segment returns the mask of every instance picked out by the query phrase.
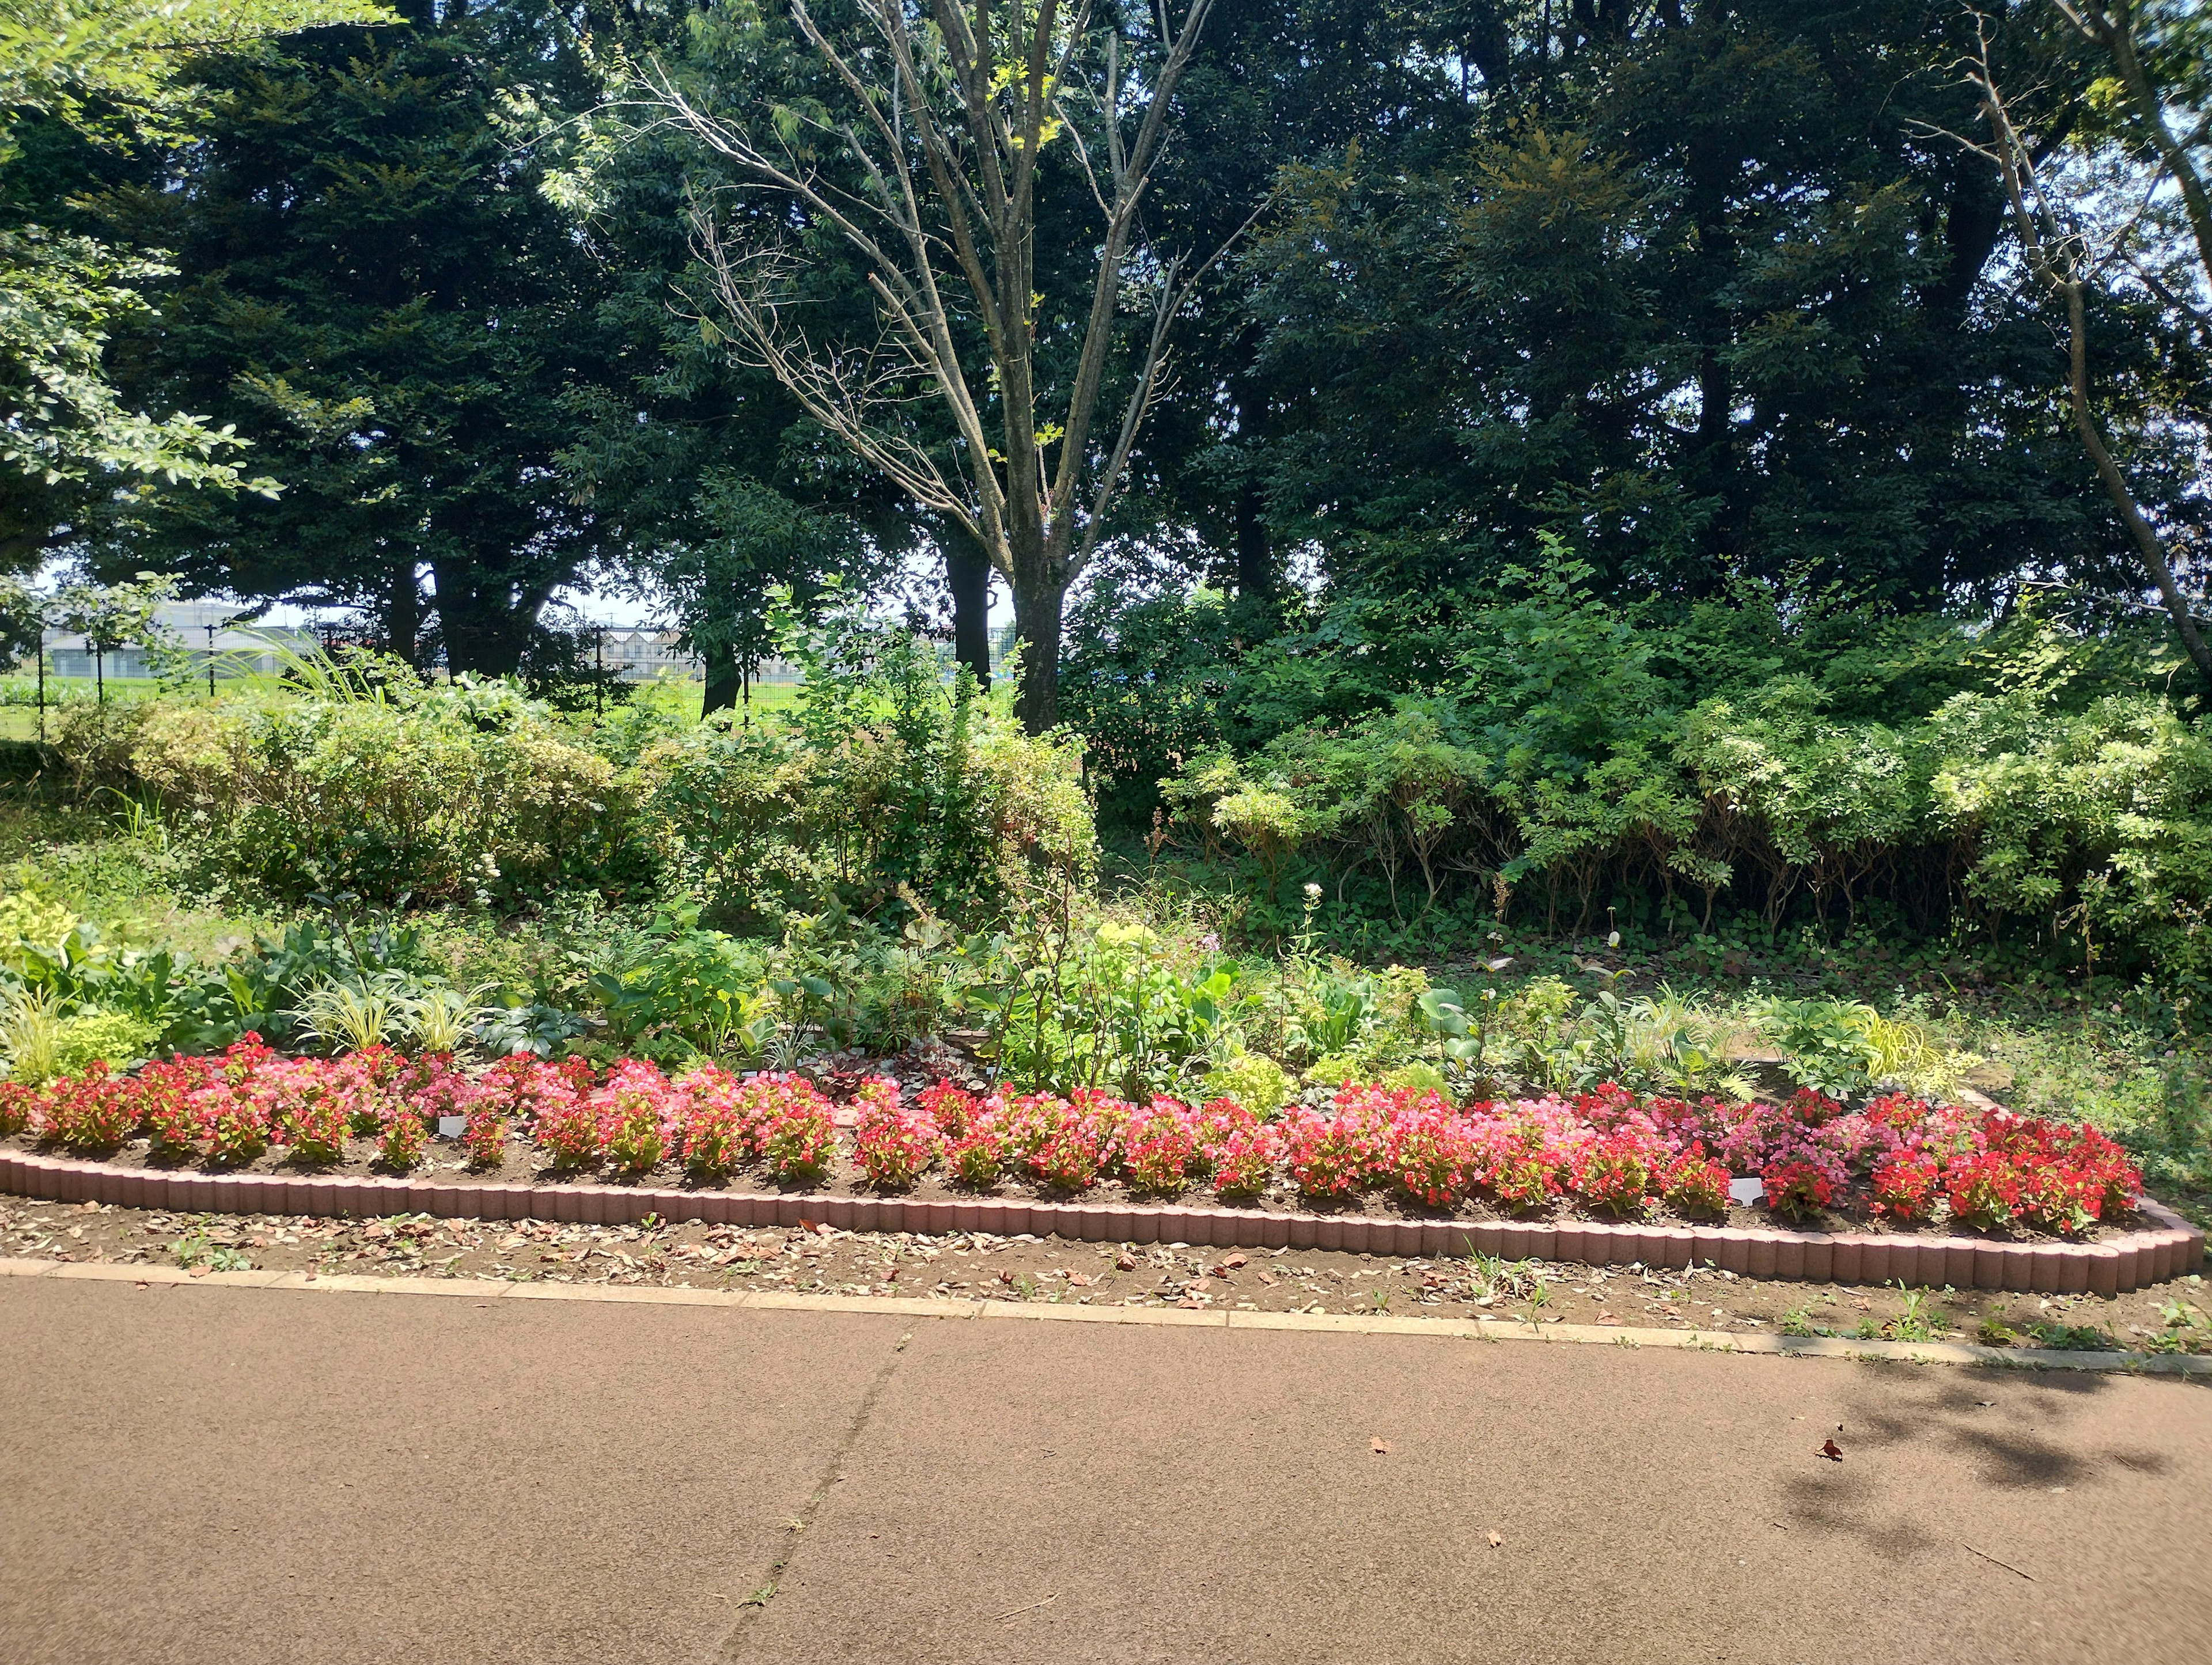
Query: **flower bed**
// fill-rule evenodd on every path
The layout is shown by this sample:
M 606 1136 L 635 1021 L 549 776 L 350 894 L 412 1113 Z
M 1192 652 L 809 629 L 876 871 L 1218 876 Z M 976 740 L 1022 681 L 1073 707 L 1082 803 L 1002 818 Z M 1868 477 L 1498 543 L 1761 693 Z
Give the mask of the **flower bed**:
M 98 1066 L 39 1091 L 0 1085 L 0 1129 L 82 1155 L 106 1156 L 143 1135 L 148 1162 L 237 1171 L 278 1159 L 295 1170 L 331 1169 L 355 1160 L 403 1174 L 421 1164 L 441 1119 L 464 1129 L 453 1147 L 481 1174 L 503 1173 L 532 1159 L 552 1176 L 638 1182 L 680 1170 L 693 1185 L 720 1185 L 751 1169 L 783 1188 L 857 1187 L 879 1194 L 909 1189 L 932 1176 L 977 1195 L 1012 1182 L 1048 1197 L 1078 1199 L 1113 1183 L 1133 1197 L 1170 1199 L 1209 1191 L 1224 1204 L 1340 1210 L 1381 1201 L 1411 1215 L 1719 1223 L 1729 1215 L 1730 1180 L 1758 1182 L 1756 1213 L 1784 1223 L 2081 1239 L 2136 1211 L 2141 1177 L 2116 1145 L 2095 1130 L 1889 1095 L 1856 1110 L 1806 1091 L 1781 1104 L 1638 1098 L 1613 1086 L 1579 1096 L 1452 1105 L 1436 1092 L 1348 1086 L 1324 1109 L 1297 1106 L 1268 1121 L 1225 1097 L 1195 1105 L 1159 1097 L 1141 1107 L 1098 1093 L 981 1095 L 945 1083 L 910 1096 L 886 1076 L 864 1079 L 851 1091 L 853 1137 L 841 1139 L 832 1103 L 807 1077 L 697 1066 L 672 1079 L 650 1063 L 624 1060 L 600 1078 L 581 1062 L 508 1059 L 471 1076 L 442 1056 L 408 1057 L 380 1047 L 332 1060 L 281 1058 L 249 1036 L 222 1055 L 169 1060 L 124 1077 Z

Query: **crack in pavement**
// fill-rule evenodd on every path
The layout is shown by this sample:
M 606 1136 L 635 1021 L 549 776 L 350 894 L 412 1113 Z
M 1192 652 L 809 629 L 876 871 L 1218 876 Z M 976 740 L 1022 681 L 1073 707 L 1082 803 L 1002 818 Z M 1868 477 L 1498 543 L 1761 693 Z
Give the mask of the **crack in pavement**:
M 834 1487 L 842 1479 L 845 1462 L 863 1434 L 883 1391 L 889 1384 L 914 1334 L 910 1329 L 897 1339 L 889 1357 L 866 1391 L 849 1425 L 831 1454 L 817 1485 L 793 1520 L 787 1524 L 787 1543 L 740 1605 L 740 1612 L 716 1650 L 716 1659 L 733 1662 L 742 1658 L 739 1647 L 775 1595 L 784 1575 Z

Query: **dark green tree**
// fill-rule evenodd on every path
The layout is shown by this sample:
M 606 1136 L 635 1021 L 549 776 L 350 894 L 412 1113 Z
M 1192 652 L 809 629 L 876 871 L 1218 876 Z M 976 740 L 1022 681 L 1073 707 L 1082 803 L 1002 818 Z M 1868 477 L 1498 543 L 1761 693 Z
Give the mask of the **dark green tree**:
M 404 656 L 440 643 L 452 668 L 506 673 L 522 663 L 550 595 L 605 553 L 597 520 L 556 465 L 579 428 L 572 393 L 605 374 L 598 308 L 607 280 L 593 251 L 541 189 L 545 164 L 506 116 L 586 106 L 595 94 L 568 18 L 527 0 L 466 6 L 410 0 L 401 27 L 317 30 L 270 56 L 207 59 L 196 74 L 201 132 L 157 188 L 115 191 L 106 204 L 113 223 L 171 252 L 179 274 L 161 299 L 159 322 L 124 343 L 133 384 L 235 426 L 285 488 L 275 501 L 199 498 L 120 517 L 107 530 L 108 561 L 179 572 L 196 588 L 352 605 Z

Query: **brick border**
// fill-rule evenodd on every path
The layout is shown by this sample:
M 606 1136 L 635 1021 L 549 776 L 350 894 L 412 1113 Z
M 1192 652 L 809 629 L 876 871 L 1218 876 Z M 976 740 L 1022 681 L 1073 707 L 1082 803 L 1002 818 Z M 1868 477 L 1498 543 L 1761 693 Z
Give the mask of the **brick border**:
M 33 1152 L 0 1152 L 0 1194 L 177 1212 L 344 1216 L 415 1213 L 488 1219 L 531 1218 L 595 1224 L 632 1224 L 647 1215 L 752 1228 L 797 1226 L 803 1218 L 843 1230 L 1054 1235 L 1078 1241 L 1178 1242 L 1224 1248 L 1338 1249 L 1409 1258 L 1480 1254 L 1606 1265 L 1636 1263 L 1675 1267 L 1703 1263 L 1757 1279 L 1876 1285 L 1895 1282 L 2025 1292 L 2116 1294 L 2166 1280 L 2202 1264 L 2206 1234 L 2148 1196 L 2140 1206 L 2146 1226 L 2099 1243 L 2003 1243 L 1978 1239 L 1563 1222 L 1411 1220 L 1170 1206 L 1038 1202 L 994 1198 L 956 1200 L 742 1193 L 572 1184 L 459 1186 L 428 1180 L 346 1176 L 232 1175 L 129 1169 Z

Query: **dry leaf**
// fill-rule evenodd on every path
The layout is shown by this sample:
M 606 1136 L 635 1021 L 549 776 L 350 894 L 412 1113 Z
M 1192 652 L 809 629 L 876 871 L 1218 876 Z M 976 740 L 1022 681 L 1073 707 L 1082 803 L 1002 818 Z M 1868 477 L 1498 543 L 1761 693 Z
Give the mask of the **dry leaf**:
M 816 1223 L 802 1216 L 797 1223 L 798 1230 L 804 1233 L 811 1233 L 816 1229 Z
M 1832 1437 L 1825 1441 L 1818 1454 L 1827 1459 L 1839 1463 L 1844 1460 L 1843 1452 Z
M 1607 1310 L 1597 1314 L 1595 1322 L 1601 1325 L 1617 1325 L 1620 1322 L 1615 1315 Z
M 1275 1285 L 1279 1279 L 1262 1268 L 1258 1274 L 1260 1280 L 1264 1286 L 1272 1287 Z
M 1084 1273 L 1071 1270 L 1066 1273 L 1066 1279 L 1070 1285 L 1079 1287 L 1091 1287 L 1094 1279 Z
M 1371 1448 L 1374 1453 L 1379 1455 L 1386 1455 L 1391 1453 L 1392 1448 L 1389 1442 L 1379 1437 L 1376 1437 L 1371 1439 Z
M 1242 1267 L 1247 1264 L 1249 1257 L 1242 1253 L 1233 1253 L 1224 1259 L 1223 1266 L 1231 1270 Z
M 1502 1536 L 1497 1532 L 1493 1530 L 1487 1533 L 1487 1540 L 1491 1548 L 1497 1549 L 1502 1546 Z
M 1116 1269 L 1124 1272 L 1134 1270 L 1138 1262 L 1132 1255 L 1125 1252 L 1117 1257 L 1115 1263 Z

